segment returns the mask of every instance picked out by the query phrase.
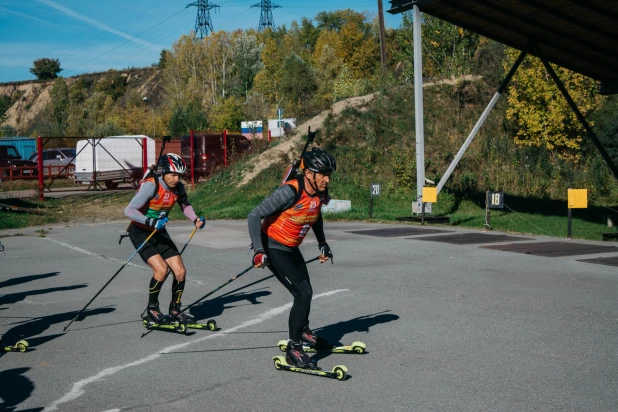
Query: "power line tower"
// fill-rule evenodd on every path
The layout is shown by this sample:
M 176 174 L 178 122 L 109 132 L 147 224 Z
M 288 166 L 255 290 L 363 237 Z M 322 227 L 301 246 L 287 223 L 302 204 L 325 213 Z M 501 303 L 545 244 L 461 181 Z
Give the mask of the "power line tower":
M 261 0 L 260 3 L 254 5 L 250 8 L 258 7 L 262 8 L 261 9 L 261 13 L 259 26 L 257 30 L 261 31 L 267 27 L 274 29 L 274 20 L 272 10 L 276 8 L 280 8 L 283 6 L 273 4 L 271 0 Z
M 204 35 L 208 36 L 208 29 L 211 33 L 214 31 L 210 15 L 210 9 L 216 9 L 215 12 L 219 11 L 219 6 L 215 4 L 209 3 L 209 0 L 196 0 L 198 1 L 189 4 L 185 7 L 188 8 L 194 6 L 198 8 L 198 11 L 195 26 L 195 32 L 197 36 L 199 32 L 200 39 L 204 39 Z

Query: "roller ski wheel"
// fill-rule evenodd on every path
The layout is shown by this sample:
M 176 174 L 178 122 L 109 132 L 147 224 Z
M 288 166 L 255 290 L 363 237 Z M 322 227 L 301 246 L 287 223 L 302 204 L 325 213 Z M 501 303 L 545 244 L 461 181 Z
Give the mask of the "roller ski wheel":
M 28 350 L 29 344 L 26 340 L 19 340 L 15 345 L 9 346 L 3 346 L 4 351 L 7 352 L 25 352 Z
M 284 356 L 279 355 L 274 357 L 273 358 L 275 369 L 280 370 L 289 371 L 306 374 L 317 376 L 326 377 L 342 381 L 346 379 L 348 370 L 346 366 L 342 365 L 338 365 L 333 367 L 332 371 L 325 371 L 319 368 L 315 369 L 302 368 L 294 366 L 290 366 L 286 361 Z
M 180 322 L 172 322 L 164 323 L 166 322 L 157 323 L 149 319 L 145 316 L 143 319 L 143 326 L 147 329 L 152 329 L 172 331 L 182 333 L 186 333 L 187 327 L 184 323 Z
M 197 329 L 214 331 L 217 330 L 217 326 L 216 321 L 211 319 L 212 320 L 208 320 L 205 324 L 203 323 L 187 323 L 185 324 L 186 328 L 191 329 Z M 172 321 L 171 324 L 177 324 L 180 322 L 176 321 Z
M 317 349 L 311 346 L 304 344 L 303 347 L 303 351 L 306 353 L 313 353 L 324 352 L 333 353 L 356 354 L 363 354 L 367 353 L 366 349 L 366 345 L 362 342 L 357 342 L 352 343 L 351 345 L 338 346 L 334 346 L 330 348 L 323 348 Z M 288 341 L 286 340 L 280 340 L 277 345 L 282 352 L 286 352 Z

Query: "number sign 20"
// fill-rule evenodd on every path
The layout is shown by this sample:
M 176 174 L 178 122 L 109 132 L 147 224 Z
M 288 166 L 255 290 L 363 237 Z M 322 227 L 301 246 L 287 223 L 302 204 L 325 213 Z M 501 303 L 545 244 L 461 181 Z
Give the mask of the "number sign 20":
M 381 185 L 376 183 L 371 183 L 371 195 L 372 197 L 381 196 Z

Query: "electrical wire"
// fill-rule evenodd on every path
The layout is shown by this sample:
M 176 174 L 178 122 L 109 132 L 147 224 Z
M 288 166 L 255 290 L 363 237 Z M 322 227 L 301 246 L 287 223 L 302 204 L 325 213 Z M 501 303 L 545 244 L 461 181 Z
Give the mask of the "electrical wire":
M 559 237 L 554 234 L 538 226 L 526 219 L 521 215 L 509 207 L 508 205 L 504 204 L 504 206 L 523 220 L 525 221 L 536 228 L 548 234 L 553 237 Z

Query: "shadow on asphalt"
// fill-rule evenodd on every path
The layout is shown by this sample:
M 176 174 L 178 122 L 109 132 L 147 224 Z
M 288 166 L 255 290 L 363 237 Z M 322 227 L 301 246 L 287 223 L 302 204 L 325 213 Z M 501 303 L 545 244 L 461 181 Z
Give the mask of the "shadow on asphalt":
M 32 381 L 24 375 L 31 368 L 17 368 L 1 371 L 0 374 L 0 397 L 3 401 L 0 405 L 0 411 L 14 411 L 17 407 L 21 403 L 30 397 L 34 389 L 34 385 Z M 41 408 L 26 409 L 28 411 L 34 412 L 43 410 L 42 406 Z
M 33 281 L 59 275 L 61 272 L 52 272 L 48 273 L 35 275 L 31 275 L 13 278 L 0 282 L 0 288 L 8 287 L 17 285 Z
M 40 317 L 34 320 L 23 322 L 5 332 L 2 337 L 4 342 L 16 342 L 22 339 L 26 339 L 29 343 L 31 348 L 39 346 L 56 338 L 65 334 L 63 333 L 38 337 L 34 337 L 46 331 L 51 325 L 68 322 L 74 318 L 78 311 L 72 311 L 63 313 Z M 101 308 L 85 311 L 80 317 L 82 320 L 88 317 L 113 312 L 115 308 Z
M 233 303 L 247 301 L 253 305 L 261 304 L 261 302 L 257 299 L 269 295 L 273 293 L 269 291 L 256 291 L 220 296 L 211 300 L 206 301 L 197 305 L 190 309 L 190 313 L 194 316 L 196 320 L 202 320 L 208 318 L 212 318 L 221 315 L 225 309 L 230 309 L 241 305 L 232 305 Z
M 393 321 L 398 320 L 400 316 L 393 314 L 384 314 L 384 312 L 367 315 L 315 329 L 314 332 L 334 345 L 348 345 L 353 342 L 340 342 L 347 334 L 355 332 L 369 332 L 370 328 L 379 324 L 387 323 Z M 325 352 L 321 352 L 312 356 L 312 360 L 318 361 L 331 355 L 331 353 Z
M 0 305 L 13 304 L 24 300 L 26 297 L 31 296 L 39 295 L 61 291 L 65 291 L 78 289 L 87 287 L 87 284 L 80 284 L 69 286 L 59 287 L 43 289 L 20 292 L 4 295 L 0 297 Z

